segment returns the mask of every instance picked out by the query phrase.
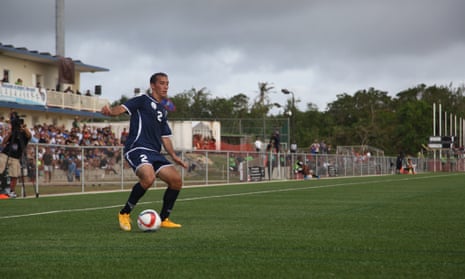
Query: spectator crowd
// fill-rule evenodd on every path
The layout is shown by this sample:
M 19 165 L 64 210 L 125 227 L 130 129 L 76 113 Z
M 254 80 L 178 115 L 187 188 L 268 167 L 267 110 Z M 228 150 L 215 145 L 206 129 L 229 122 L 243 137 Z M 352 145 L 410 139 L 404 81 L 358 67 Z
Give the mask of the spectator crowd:
M 82 168 L 82 162 L 85 162 L 84 168 L 96 169 L 95 168 L 103 169 L 107 172 L 117 173 L 113 166 L 119 162 L 121 158 L 121 147 L 123 144 L 120 139 L 112 130 L 111 125 L 102 128 L 94 127 L 88 125 L 80 122 L 78 117 L 76 117 L 71 127 L 67 127 L 60 125 L 45 123 L 36 125 L 30 128 L 32 136 L 30 143 L 39 143 L 37 156 L 38 160 L 34 160 L 36 150 L 35 145 L 28 144 L 27 157 L 23 163 L 23 167 L 28 169 L 28 176 L 32 182 L 35 178 L 35 174 L 34 170 L 36 165 L 39 171 L 44 174 L 44 182 L 51 182 L 52 178 L 51 173 L 58 169 L 65 171 L 69 182 L 80 179 L 80 175 Z M 5 121 L 4 117 L 0 117 L 0 143 L 10 130 L 10 125 Z M 82 148 L 72 148 L 75 147 L 85 147 L 81 153 Z M 128 135 L 122 135 L 123 140 Z M 84 154 L 84 161 L 81 155 Z

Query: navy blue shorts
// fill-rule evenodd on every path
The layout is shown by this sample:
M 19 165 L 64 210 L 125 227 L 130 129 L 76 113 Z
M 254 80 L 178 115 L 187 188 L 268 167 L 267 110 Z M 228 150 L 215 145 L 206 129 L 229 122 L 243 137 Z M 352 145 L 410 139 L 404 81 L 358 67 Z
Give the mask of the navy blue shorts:
M 125 158 L 135 172 L 141 166 L 145 164 L 151 164 L 156 172 L 157 174 L 162 167 L 173 165 L 173 163 L 166 159 L 163 155 L 156 151 L 142 147 L 138 147 L 130 150 L 125 153 Z

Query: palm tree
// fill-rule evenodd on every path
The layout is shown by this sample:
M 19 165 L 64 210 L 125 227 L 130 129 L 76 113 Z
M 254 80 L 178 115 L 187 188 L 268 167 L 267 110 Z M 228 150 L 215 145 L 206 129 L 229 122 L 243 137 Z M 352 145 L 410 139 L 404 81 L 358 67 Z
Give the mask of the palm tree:
M 273 86 L 266 82 L 259 82 L 258 84 L 259 90 L 259 94 L 255 100 L 254 104 L 252 106 L 250 114 L 252 118 L 262 118 L 263 120 L 263 133 L 262 135 L 264 140 L 266 137 L 266 119 L 265 121 L 266 116 L 273 104 L 270 103 L 269 93 L 272 93 L 274 88 Z

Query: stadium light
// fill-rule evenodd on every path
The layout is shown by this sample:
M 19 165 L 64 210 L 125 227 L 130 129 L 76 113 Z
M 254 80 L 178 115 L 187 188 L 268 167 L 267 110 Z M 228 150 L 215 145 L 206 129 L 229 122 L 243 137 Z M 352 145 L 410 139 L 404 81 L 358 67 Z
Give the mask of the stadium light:
M 295 100 L 294 93 L 291 91 L 287 89 L 282 89 L 281 92 L 286 95 L 292 95 L 291 104 L 290 111 L 289 109 L 288 115 L 289 113 L 289 118 L 292 118 L 291 121 L 292 119 L 291 123 L 292 127 L 289 127 L 289 134 L 288 138 L 289 144 L 288 146 L 294 142 L 295 142 L 294 136 L 295 124 Z

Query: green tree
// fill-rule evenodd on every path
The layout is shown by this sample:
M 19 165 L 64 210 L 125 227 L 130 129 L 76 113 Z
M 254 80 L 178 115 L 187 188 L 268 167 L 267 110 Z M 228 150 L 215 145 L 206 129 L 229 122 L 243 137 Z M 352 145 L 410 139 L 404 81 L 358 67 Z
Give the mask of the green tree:
M 249 113 L 249 97 L 243 93 L 239 93 L 231 98 L 232 103 L 233 101 L 233 106 L 232 117 L 247 117 Z
M 208 104 L 209 110 L 213 119 L 228 118 L 232 118 L 233 116 L 234 107 L 234 103 L 232 99 L 220 98 L 215 98 L 213 99 L 208 101 Z
M 392 99 L 387 94 L 387 92 L 377 90 L 371 87 L 367 90 L 359 90 L 352 96 L 345 93 L 338 96 L 336 101 L 328 105 L 328 113 L 335 126 L 332 132 L 334 141 L 341 145 L 372 145 L 377 147 L 390 145 L 386 141 L 386 125 L 390 125 L 385 120 L 392 119 L 393 107 Z
M 392 136 L 397 140 L 393 144 L 391 149 L 388 149 L 389 153 L 394 154 L 401 152 L 407 154 L 416 155 L 421 148 L 422 144 L 426 143 L 428 138 L 431 134 L 431 106 L 425 101 L 421 100 L 417 101 L 399 102 L 396 112 L 397 120 L 398 124 Z
M 250 112 L 252 117 L 262 117 L 266 116 L 273 105 L 270 101 L 270 97 L 269 96 L 272 91 L 275 88 L 266 82 L 259 82 L 258 85 L 259 89 L 259 93 L 254 102 L 252 105 L 251 112 Z
M 113 106 L 119 105 L 124 103 L 129 99 L 126 95 L 122 95 L 120 99 L 115 101 L 110 105 Z
M 193 87 L 190 91 L 192 97 L 191 110 L 193 117 L 200 118 L 208 118 L 212 117 L 212 114 L 210 110 L 209 101 L 208 99 L 211 94 L 205 87 L 198 90 L 194 89 Z
M 204 88 L 197 90 L 195 88 L 191 88 L 191 89 L 176 95 L 171 98 L 172 102 L 175 104 L 176 108 L 175 112 L 170 113 L 170 119 L 192 119 L 211 118 L 212 116 L 210 109 L 208 96 L 212 95 Z
M 310 146 L 314 139 L 318 139 L 321 138 L 321 133 L 323 114 L 318 111 L 316 107 L 312 104 L 307 104 L 307 111 L 302 112 L 296 108 L 295 113 L 293 116 L 295 120 L 294 137 L 295 141 L 299 148 L 306 148 Z
M 191 107 L 192 97 L 190 92 L 185 91 L 185 92 L 176 95 L 170 98 L 171 100 L 174 104 L 176 108 L 175 112 L 170 112 L 168 117 L 172 120 L 177 119 L 191 119 L 192 117 Z
M 312 103 L 308 103 L 305 111 L 293 110 L 292 120 L 295 125 L 291 132 L 294 133 L 297 144 L 301 148 L 309 146 L 314 139 L 323 140 L 335 147 L 339 145 L 370 145 L 384 150 L 386 154 L 394 155 L 401 151 L 414 155 L 423 144 L 427 143 L 428 137 L 432 135 L 432 103 L 441 104 L 443 112 L 454 112 L 459 117 L 463 117 L 465 112 L 464 86 L 454 88 L 451 84 L 447 86 L 428 86 L 420 84 L 415 87 L 397 93 L 396 98 L 391 98 L 386 92 L 372 88 L 359 90 L 352 94 L 344 93 L 337 95 L 337 99 L 327 105 L 327 110 L 322 112 Z M 286 132 L 283 120 L 290 116 L 286 113 L 292 109 L 292 103 L 289 98 L 278 116 L 269 115 L 270 110 L 276 104 L 271 103 L 270 96 L 274 88 L 269 82 L 258 82 L 258 94 L 251 105 L 248 95 L 240 93 L 230 98 L 211 98 L 211 93 L 205 88 L 198 90 L 192 88 L 170 98 L 176 106 L 176 111 L 170 113 L 170 120 L 197 119 L 220 119 L 232 134 L 242 133 L 252 136 L 263 134 L 265 141 L 273 129 L 278 128 Z M 129 97 L 122 96 L 120 100 L 116 101 L 111 105 L 124 103 Z M 251 121 L 236 121 L 241 118 Z M 122 116 L 121 120 L 127 120 L 127 116 Z

